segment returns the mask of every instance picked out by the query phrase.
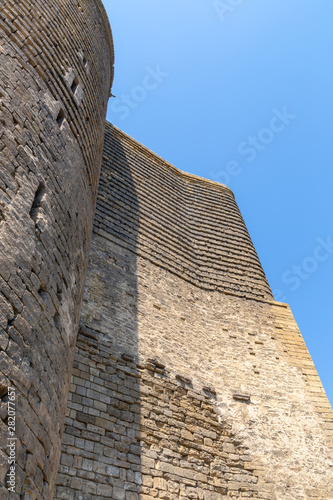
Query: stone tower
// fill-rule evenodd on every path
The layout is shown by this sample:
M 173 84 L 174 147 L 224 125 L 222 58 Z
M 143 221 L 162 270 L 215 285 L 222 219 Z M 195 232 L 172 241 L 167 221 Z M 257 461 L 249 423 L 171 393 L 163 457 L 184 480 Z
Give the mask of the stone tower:
M 105 127 L 105 111 L 113 74 L 112 36 L 100 0 L 1 1 L 0 89 L 1 227 L 0 239 L 1 311 L 0 357 L 1 383 L 1 498 L 23 500 L 152 500 L 256 498 L 271 500 L 332 499 L 333 413 L 312 361 L 288 306 L 275 301 L 232 192 L 224 186 L 180 171 L 107 122 Z M 6 410 L 13 393 L 16 413 L 15 430 L 15 494 L 10 491 L 8 436 L 12 426 Z
M 267 281 L 232 192 L 222 185 L 180 171 L 111 125 L 107 124 L 92 244 L 71 386 L 55 499 L 88 500 L 107 498 L 124 500 L 181 499 L 220 500 L 234 498 L 256 498 L 273 500 L 332 499 L 332 411 L 310 356 L 288 306 L 274 301 Z
M 12 499 L 52 499 L 59 458 L 68 390 L 89 250 L 102 151 L 106 110 L 113 74 L 113 46 L 110 28 L 102 3 L 98 0 L 0 0 L 0 167 L 0 269 L 1 303 L 0 364 L 2 409 L 7 405 L 8 387 L 15 387 L 16 402 L 16 494 L 8 493 Z M 4 485 L 8 468 L 7 457 L 8 420 L 4 414 L 1 424 L 1 480 Z M 7 486 L 2 486 L 0 498 L 8 498 Z

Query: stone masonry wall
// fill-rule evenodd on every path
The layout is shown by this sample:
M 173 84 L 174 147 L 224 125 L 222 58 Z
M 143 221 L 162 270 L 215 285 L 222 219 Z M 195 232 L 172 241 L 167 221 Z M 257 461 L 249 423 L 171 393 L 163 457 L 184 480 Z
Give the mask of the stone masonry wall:
M 26 70 L 34 80 L 43 82 L 54 100 L 62 105 L 57 107 L 57 119 L 61 123 L 64 117 L 79 146 L 84 159 L 85 169 L 95 196 L 99 179 L 99 169 L 103 144 L 103 135 L 107 103 L 113 78 L 113 64 L 114 56 L 112 36 L 106 13 L 100 0 L 58 0 L 50 2 L 26 0 L 18 2 L 14 0 L 1 1 L 0 22 L 3 38 L 10 40 L 16 51 L 20 51 L 19 57 L 22 65 L 20 80 L 24 81 Z
M 333 497 L 333 467 L 332 454 L 333 414 L 310 356 L 288 306 L 274 302 L 269 293 L 261 294 L 266 282 L 253 257 L 252 265 L 261 280 L 248 280 L 240 271 L 236 280 L 230 282 L 221 271 L 215 289 L 189 274 L 183 274 L 167 260 L 171 248 L 159 236 L 157 224 L 150 225 L 150 211 L 146 209 L 133 158 L 143 154 L 143 146 L 138 147 L 119 131 L 110 139 L 108 128 L 81 323 L 81 332 L 77 346 L 55 499 L 90 500 L 109 498 L 121 500 L 184 499 L 215 499 L 253 497 L 272 500 L 322 499 L 329 500 Z M 164 186 L 166 164 L 148 151 L 144 153 L 147 170 L 154 170 Z M 237 255 L 240 261 L 253 255 L 253 245 Z M 229 244 L 229 232 L 225 239 L 219 235 L 221 256 Z M 210 206 L 209 193 L 215 189 L 215 184 L 207 184 L 205 206 Z M 209 219 L 209 212 L 201 213 L 197 220 Z M 138 221 L 135 229 L 126 214 Z M 234 269 L 241 271 L 245 265 L 241 262 Z M 222 196 L 220 213 L 226 210 Z M 124 213 L 123 225 L 116 217 Z M 162 218 L 162 206 L 155 202 Z M 208 238 L 206 253 L 211 251 Z
M 100 179 L 99 198 L 95 220 L 95 231 L 111 240 L 121 241 L 122 246 L 134 251 L 159 266 L 171 271 L 186 280 L 208 290 L 219 290 L 229 294 L 260 300 L 272 299 L 272 295 L 264 273 L 246 227 L 231 191 L 222 185 L 183 173 L 111 125 L 107 123 L 103 157 L 106 166 Z M 134 185 L 135 189 L 128 189 L 128 184 Z
M 22 1 L 0 1 L 0 375 L 0 429 L 1 439 L 0 462 L 0 497 L 23 500 L 34 499 L 47 500 L 52 498 L 59 458 L 66 404 L 90 242 L 97 184 L 99 175 L 106 105 L 112 79 L 113 52 L 110 30 L 103 7 L 99 1 L 86 0 Z M 8 390 L 9 386 L 15 391 L 15 487 L 10 491 L 9 465 Z
M 234 435 L 229 424 L 221 419 L 216 404 L 216 395 L 212 388 L 194 389 L 189 381 L 180 377 L 172 378 L 163 363 L 148 359 L 143 363 L 138 363 L 133 356 L 115 350 L 110 340 L 89 329 L 81 329 L 78 339 L 68 410 L 67 425 L 64 440 L 55 499 L 85 500 L 93 498 L 118 500 L 198 498 L 205 500 L 216 500 L 226 497 L 258 498 L 258 477 L 253 471 L 253 465 L 248 451 Z

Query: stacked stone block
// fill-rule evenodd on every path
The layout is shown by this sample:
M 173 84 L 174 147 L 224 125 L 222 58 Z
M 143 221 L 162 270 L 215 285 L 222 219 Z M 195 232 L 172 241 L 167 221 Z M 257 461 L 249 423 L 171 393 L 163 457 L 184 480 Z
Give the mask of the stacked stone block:
M 113 51 L 110 30 L 102 4 L 98 1 L 57 0 L 53 1 L 1 1 L 0 20 L 0 313 L 0 343 L 1 451 L 0 498 L 48 500 L 52 498 L 59 457 L 69 383 L 89 249 L 102 150 L 105 113 L 112 79 Z M 8 490 L 8 387 L 15 388 L 16 481 L 15 492 Z

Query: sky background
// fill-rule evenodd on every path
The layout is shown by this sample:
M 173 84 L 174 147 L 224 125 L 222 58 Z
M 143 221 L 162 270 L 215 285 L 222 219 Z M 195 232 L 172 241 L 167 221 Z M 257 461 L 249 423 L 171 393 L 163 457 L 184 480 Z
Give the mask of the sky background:
M 333 3 L 326 0 L 228 0 L 216 2 L 209 0 L 104 0 L 113 33 L 116 59 L 113 93 L 116 97 L 110 100 L 107 119 L 181 170 L 227 184 L 233 191 L 276 299 L 290 304 L 331 403 L 333 399 L 333 306 L 333 243 L 332 210 L 333 176 L 332 167 L 333 73 L 331 55 L 333 43 Z

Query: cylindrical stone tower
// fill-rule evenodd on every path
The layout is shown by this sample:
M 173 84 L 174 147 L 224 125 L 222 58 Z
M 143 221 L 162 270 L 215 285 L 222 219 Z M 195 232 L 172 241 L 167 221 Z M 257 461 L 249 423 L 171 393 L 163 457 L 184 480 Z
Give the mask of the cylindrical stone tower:
M 113 50 L 112 37 L 105 11 L 100 0 L 7 0 L 0 3 L 0 290 L 0 391 L 1 479 L 0 498 L 48 500 L 52 498 L 60 451 L 60 447 L 67 396 L 93 221 L 102 150 L 106 108 L 113 77 Z

